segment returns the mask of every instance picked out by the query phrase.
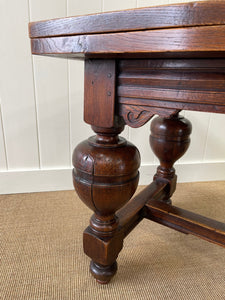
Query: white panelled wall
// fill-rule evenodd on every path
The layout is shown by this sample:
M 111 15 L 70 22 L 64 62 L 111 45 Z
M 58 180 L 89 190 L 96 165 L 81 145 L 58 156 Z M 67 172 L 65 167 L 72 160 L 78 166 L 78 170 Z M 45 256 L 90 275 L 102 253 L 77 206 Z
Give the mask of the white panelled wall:
M 0 177 L 0 193 L 10 193 L 72 189 L 71 158 L 73 149 L 78 142 L 93 134 L 89 126 L 83 122 L 83 97 L 84 65 L 82 61 L 69 61 L 55 58 L 32 56 L 28 34 L 28 22 L 37 20 L 108 11 L 188 1 L 150 0 L 34 0 L 24 0 L 16 1 L 0 0 L 0 24 L 2 29 L 0 35 Z M 225 180 L 225 115 L 185 111 L 185 115 L 193 124 L 192 142 L 188 152 L 178 161 L 176 168 L 180 181 L 190 181 Z M 142 158 L 141 177 L 140 184 L 147 184 L 151 181 L 157 165 L 157 160 L 152 153 L 148 142 L 149 132 L 149 123 L 138 129 L 126 128 L 123 135 L 139 148 Z

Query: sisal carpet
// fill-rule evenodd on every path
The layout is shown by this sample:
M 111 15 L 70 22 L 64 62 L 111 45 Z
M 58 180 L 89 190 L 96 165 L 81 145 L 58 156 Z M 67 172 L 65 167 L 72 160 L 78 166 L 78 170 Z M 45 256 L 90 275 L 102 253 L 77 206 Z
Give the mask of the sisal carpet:
M 124 247 L 118 258 L 118 272 L 109 285 L 105 286 L 98 285 L 89 274 L 89 258 L 84 255 L 82 249 L 82 232 L 88 224 L 91 212 L 78 198 L 73 191 L 9 195 L 0 195 L 1 213 L 1 236 L 0 299 L 15 300 L 49 299 L 53 300 L 88 299 L 137 299 L 168 300 L 179 299 L 216 300 L 225 299 L 225 249 L 192 236 L 182 234 L 147 220 L 142 221 L 125 240 Z M 173 199 L 173 204 L 216 219 L 225 223 L 225 182 L 193 183 L 179 184 Z

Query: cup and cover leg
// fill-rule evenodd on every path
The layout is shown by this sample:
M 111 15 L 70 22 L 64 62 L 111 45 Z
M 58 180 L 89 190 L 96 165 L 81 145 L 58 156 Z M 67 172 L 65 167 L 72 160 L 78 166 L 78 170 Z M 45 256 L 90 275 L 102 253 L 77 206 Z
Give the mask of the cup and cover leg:
M 117 266 L 116 259 L 123 246 L 123 241 L 124 237 L 118 226 L 118 220 L 115 213 L 128 202 L 134 193 L 137 187 L 139 178 L 140 154 L 136 147 L 123 138 L 119 137 L 119 133 L 123 130 L 124 125 L 119 125 L 112 128 L 102 128 L 91 126 L 96 133 L 96 135 L 81 143 L 75 149 L 73 155 L 73 180 L 75 189 L 81 199 L 88 207 L 94 211 L 94 215 L 91 217 L 90 224 L 84 232 L 83 239 L 84 252 L 92 259 L 90 266 L 91 273 L 100 284 L 108 283 L 117 270 Z

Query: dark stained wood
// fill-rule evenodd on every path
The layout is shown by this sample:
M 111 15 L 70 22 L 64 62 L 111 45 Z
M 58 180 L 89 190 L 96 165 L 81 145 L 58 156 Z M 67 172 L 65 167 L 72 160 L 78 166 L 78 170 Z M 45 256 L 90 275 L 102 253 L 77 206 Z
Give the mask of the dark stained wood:
M 119 115 L 123 117 L 125 123 L 131 127 L 136 128 L 143 126 L 145 124 L 156 114 L 163 117 L 167 117 L 167 118 L 176 114 L 180 111 L 179 110 L 173 109 L 166 109 L 158 107 L 145 106 L 133 105 L 124 104 L 120 104 L 119 107 Z
M 99 60 L 85 60 L 85 70 L 84 93 L 84 121 L 87 123 L 95 126 L 109 128 L 114 126 L 114 119 L 115 97 L 115 89 L 116 67 L 115 60 L 104 60 L 103 62 Z
M 142 105 L 143 107 L 143 112 L 145 109 L 145 107 L 154 108 L 161 108 L 177 110 L 189 110 L 206 112 L 221 113 L 225 113 L 225 106 L 223 105 L 219 105 L 213 104 L 213 100 L 210 104 L 197 103 L 199 102 L 196 99 L 196 103 L 179 102 L 170 100 L 164 101 L 163 99 L 161 100 L 148 99 L 134 98 L 130 98 L 118 97 L 118 103 L 121 104 L 126 104 L 130 106 L 135 106 L 133 107 L 139 106 L 140 110 Z M 121 108 L 119 107 L 118 111 L 121 111 Z M 199 96 L 201 96 L 201 93 L 199 93 Z
M 214 55 L 225 55 L 225 26 L 210 26 L 172 29 L 158 30 L 126 32 L 122 33 L 74 36 L 47 38 L 42 38 L 32 39 L 31 42 L 32 53 L 42 55 L 51 55 L 58 56 L 67 54 L 68 59 L 69 57 L 75 58 L 78 53 L 78 57 L 82 54 L 88 57 L 88 56 L 95 57 L 95 55 L 105 57 L 107 54 L 118 58 L 123 57 L 128 54 L 132 57 L 140 57 L 145 54 L 151 56 L 152 53 L 157 53 L 161 57 L 168 52 L 181 55 L 183 53 L 191 57 L 199 53 L 204 53 L 210 57 Z
M 92 273 L 92 274 L 96 279 L 97 282 L 101 284 L 106 284 L 109 282 L 108 278 L 110 278 L 116 274 L 117 270 L 117 262 L 115 261 L 112 265 L 108 266 L 104 266 L 94 262 L 95 261 L 91 261 L 90 265 L 90 269 Z
M 154 181 L 153 182 L 137 195 L 131 199 L 128 203 L 119 210 L 116 214 L 119 220 L 119 227 L 122 232 L 125 238 L 135 227 L 143 218 L 143 211 L 142 211 L 145 205 L 150 199 L 154 199 L 158 201 L 163 199 L 165 196 L 165 189 L 167 185 L 167 183 L 161 183 L 163 182 L 158 183 Z
M 220 25 L 225 24 L 225 9 L 223 1 L 206 1 L 202 2 L 198 2 L 152 7 L 105 13 L 82 16 L 71 17 L 30 23 L 30 38 L 40 37 L 74 35 L 98 33 L 103 33 L 127 31 L 145 30 L 149 29 L 192 26 L 209 25 Z
M 211 92 L 209 91 L 225 92 L 225 59 L 219 59 L 149 59 L 127 60 L 120 60 L 118 68 L 118 87 L 135 86 L 143 88 L 148 87 L 157 88 L 161 87 L 165 89 L 187 90 L 205 92 L 203 91 Z
M 118 87 L 118 95 L 121 97 L 129 98 L 152 99 L 157 99 L 162 100 L 160 99 L 170 100 L 178 102 L 193 103 L 207 103 L 205 104 L 215 103 L 215 105 L 225 105 L 224 99 L 225 91 L 216 91 L 216 87 L 213 91 L 186 90 L 182 89 L 169 88 L 167 89 L 162 87 L 156 88 L 150 86 L 152 85 L 146 86 L 132 86 L 128 86 Z M 161 83 L 164 81 L 162 79 Z M 180 81 L 177 81 L 177 85 L 178 83 Z
M 73 158 L 75 187 L 82 200 L 92 209 L 97 213 L 102 213 L 106 215 L 112 215 L 130 199 L 136 189 L 135 186 L 138 182 L 138 169 L 140 162 L 139 153 L 134 146 L 122 138 L 118 138 L 117 134 L 121 131 L 121 128 L 116 129 L 104 129 L 94 128 L 95 131 L 98 132 L 97 136 L 91 138 L 79 144 L 74 151 Z M 120 193 L 118 196 L 118 189 Z M 123 186 L 123 191 L 121 188 Z
M 206 1 L 201 2 L 171 5 L 75 17 L 31 23 L 30 28 L 32 54 L 75 59 L 85 59 L 84 120 L 92 126 L 97 135 L 81 143 L 75 149 L 73 155 L 73 178 L 74 186 L 81 199 L 94 213 L 87 228 L 84 232 L 83 240 L 84 252 L 92 259 L 90 269 L 92 274 L 99 283 L 108 283 L 117 270 L 116 259 L 123 246 L 123 240 L 144 217 L 185 233 L 190 233 L 225 247 L 225 225 L 215 221 L 172 206 L 170 199 L 176 188 L 176 175 L 173 165 L 186 151 L 190 143 L 191 123 L 178 115 L 181 110 L 189 110 L 225 113 L 225 1 Z M 160 115 L 151 122 L 150 144 L 160 163 L 152 183 L 132 199 L 138 183 L 139 175 L 140 155 L 136 147 L 119 136 L 126 124 L 133 127 L 143 126 L 155 114 Z
M 225 247 L 225 224 L 202 216 L 186 210 L 157 201 L 153 199 L 147 202 L 145 206 L 145 217 L 151 220 L 161 224 L 168 227 L 181 231 L 195 235 L 210 242 L 215 243 L 224 247 Z
M 204 58 L 196 59 L 187 59 L 181 58 L 183 59 L 156 59 L 152 60 L 144 59 L 126 59 L 120 60 L 118 65 L 119 71 L 119 79 L 123 78 L 123 74 L 128 74 L 132 76 L 133 73 L 137 75 L 146 74 L 146 75 L 153 72 L 160 71 L 168 71 L 172 70 L 179 73 L 180 70 L 182 70 L 186 73 L 189 72 L 193 73 L 193 71 L 206 73 L 207 72 L 213 72 L 215 73 L 224 72 L 225 64 L 225 58 L 221 59 L 202 59 Z
M 140 155 L 136 147 L 124 139 L 118 137 L 118 135 L 123 129 L 123 125 L 118 124 L 117 127 L 107 128 L 92 127 L 97 135 L 79 144 L 75 149 L 73 155 L 73 163 L 74 167 L 73 174 L 73 180 L 75 189 L 83 202 L 96 213 L 91 218 L 89 227 L 85 230 L 83 242 L 85 253 L 92 258 L 91 271 L 94 277 L 101 283 L 107 283 L 116 272 L 116 259 L 123 245 L 123 235 L 118 229 L 118 220 L 115 214 L 132 196 L 137 188 L 139 177 L 138 169 L 140 164 Z
M 225 59 L 140 59 L 138 60 L 120 60 L 118 67 L 118 77 L 117 88 L 118 102 L 120 103 L 119 110 L 120 114 L 124 116 L 124 106 L 131 117 L 139 112 L 138 116 L 142 119 L 148 116 L 147 111 L 168 110 L 169 115 L 169 109 L 181 110 L 184 109 L 215 112 L 225 112 Z M 125 122 L 131 126 L 131 123 Z M 128 110 L 127 106 L 131 107 Z M 137 121 L 137 127 L 139 126 Z
M 153 120 L 151 124 L 150 144 L 154 154 L 159 158 L 160 164 L 154 177 L 155 181 L 160 183 L 167 182 L 168 184 L 167 188 L 167 192 L 163 200 L 165 202 L 171 204 L 171 199 L 170 199 L 176 188 L 177 177 L 173 166 L 176 161 L 184 155 L 188 148 L 190 143 L 190 136 L 192 129 L 191 123 L 186 119 L 178 114 L 168 118 L 158 117 Z

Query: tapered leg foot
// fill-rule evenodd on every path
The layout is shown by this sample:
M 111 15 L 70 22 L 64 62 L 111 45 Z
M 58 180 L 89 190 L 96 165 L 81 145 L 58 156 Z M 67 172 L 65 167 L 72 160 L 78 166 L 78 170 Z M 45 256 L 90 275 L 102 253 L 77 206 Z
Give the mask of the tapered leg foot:
M 91 261 L 90 265 L 90 269 L 91 273 L 98 283 L 103 284 L 107 284 L 116 273 L 117 271 L 117 262 L 115 261 L 112 265 L 108 266 L 104 266 L 93 261 Z

